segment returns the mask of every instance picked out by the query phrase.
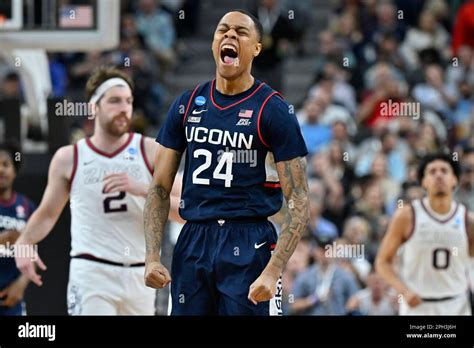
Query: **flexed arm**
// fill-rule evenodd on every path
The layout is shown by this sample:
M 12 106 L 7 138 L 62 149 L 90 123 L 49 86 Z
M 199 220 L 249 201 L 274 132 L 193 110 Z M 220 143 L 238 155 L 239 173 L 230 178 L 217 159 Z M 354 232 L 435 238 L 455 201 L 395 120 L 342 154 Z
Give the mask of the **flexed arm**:
M 308 188 L 306 170 L 306 159 L 303 157 L 298 157 L 291 160 L 276 163 L 277 170 L 282 188 L 283 194 L 287 203 L 287 208 L 281 231 L 273 254 L 269 262 L 257 280 L 250 286 L 248 298 L 254 303 L 270 300 L 275 294 L 276 289 L 275 285 L 294 251 L 306 228 L 309 218 L 309 211 Z

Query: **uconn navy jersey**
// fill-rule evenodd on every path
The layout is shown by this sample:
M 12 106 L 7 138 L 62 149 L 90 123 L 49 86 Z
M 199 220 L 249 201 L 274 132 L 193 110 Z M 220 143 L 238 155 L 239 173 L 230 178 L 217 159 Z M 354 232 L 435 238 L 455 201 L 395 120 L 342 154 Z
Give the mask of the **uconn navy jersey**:
M 7 202 L 0 201 L 0 233 L 7 230 L 15 230 L 21 232 L 26 225 L 26 222 L 31 215 L 35 208 L 34 204 L 29 199 L 22 195 L 14 192 L 11 200 Z M 4 288 L 21 275 L 16 267 L 14 256 L 10 252 L 9 245 L 0 245 L 0 290 Z
M 182 200 L 180 206 L 180 215 L 187 221 L 200 221 L 223 218 L 258 218 L 271 216 L 281 208 L 282 195 L 275 162 L 290 160 L 308 153 L 296 118 L 280 95 L 264 83 L 258 81 L 247 91 L 231 96 L 219 93 L 215 88 L 215 79 L 201 85 L 177 98 L 169 111 L 167 119 L 157 138 L 157 142 L 166 147 L 182 152 L 187 149 L 183 182 Z

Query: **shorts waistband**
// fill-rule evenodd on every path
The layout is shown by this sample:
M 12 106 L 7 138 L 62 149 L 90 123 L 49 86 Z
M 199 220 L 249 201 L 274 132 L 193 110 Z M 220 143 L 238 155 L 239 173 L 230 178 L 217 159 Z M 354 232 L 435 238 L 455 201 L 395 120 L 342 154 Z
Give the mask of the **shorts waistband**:
M 71 258 L 79 259 L 83 259 L 97 262 L 110 265 L 125 267 L 144 267 L 146 263 L 134 263 L 130 264 L 126 263 L 120 263 L 103 259 L 102 258 L 98 258 L 90 254 L 81 254 L 74 256 Z
M 196 224 L 211 225 L 215 225 L 223 227 L 223 226 L 227 226 L 237 224 L 248 224 L 263 223 L 268 222 L 268 218 L 236 218 L 226 219 L 222 218 L 220 219 L 216 219 L 200 221 L 187 221 L 187 223 Z
M 421 299 L 425 302 L 438 302 L 447 301 L 461 296 L 465 294 L 463 293 L 461 294 L 459 294 L 451 296 L 444 297 L 438 298 L 427 298 L 425 297 Z

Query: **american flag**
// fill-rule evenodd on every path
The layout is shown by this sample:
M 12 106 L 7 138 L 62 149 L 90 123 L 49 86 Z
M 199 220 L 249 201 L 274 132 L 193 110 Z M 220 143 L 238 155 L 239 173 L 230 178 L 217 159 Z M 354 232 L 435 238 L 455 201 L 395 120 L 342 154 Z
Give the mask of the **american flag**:
M 78 28 L 91 29 L 93 26 L 93 14 L 92 7 L 88 5 L 64 5 L 60 8 L 59 19 L 59 28 Z
M 251 118 L 253 113 L 253 110 L 251 110 L 241 109 L 238 115 L 240 117 L 247 118 Z

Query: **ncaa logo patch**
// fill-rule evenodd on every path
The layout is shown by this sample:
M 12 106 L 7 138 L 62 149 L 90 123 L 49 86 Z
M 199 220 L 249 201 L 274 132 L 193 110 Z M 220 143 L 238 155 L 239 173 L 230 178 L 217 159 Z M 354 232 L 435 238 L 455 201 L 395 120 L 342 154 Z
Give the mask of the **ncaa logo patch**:
M 124 159 L 127 160 L 133 161 L 134 160 L 134 156 L 137 152 L 138 151 L 134 148 L 128 148 L 127 152 L 124 153 Z
M 206 98 L 202 96 L 197 96 L 195 99 L 195 103 L 197 106 L 201 106 L 205 104 L 206 102 Z

